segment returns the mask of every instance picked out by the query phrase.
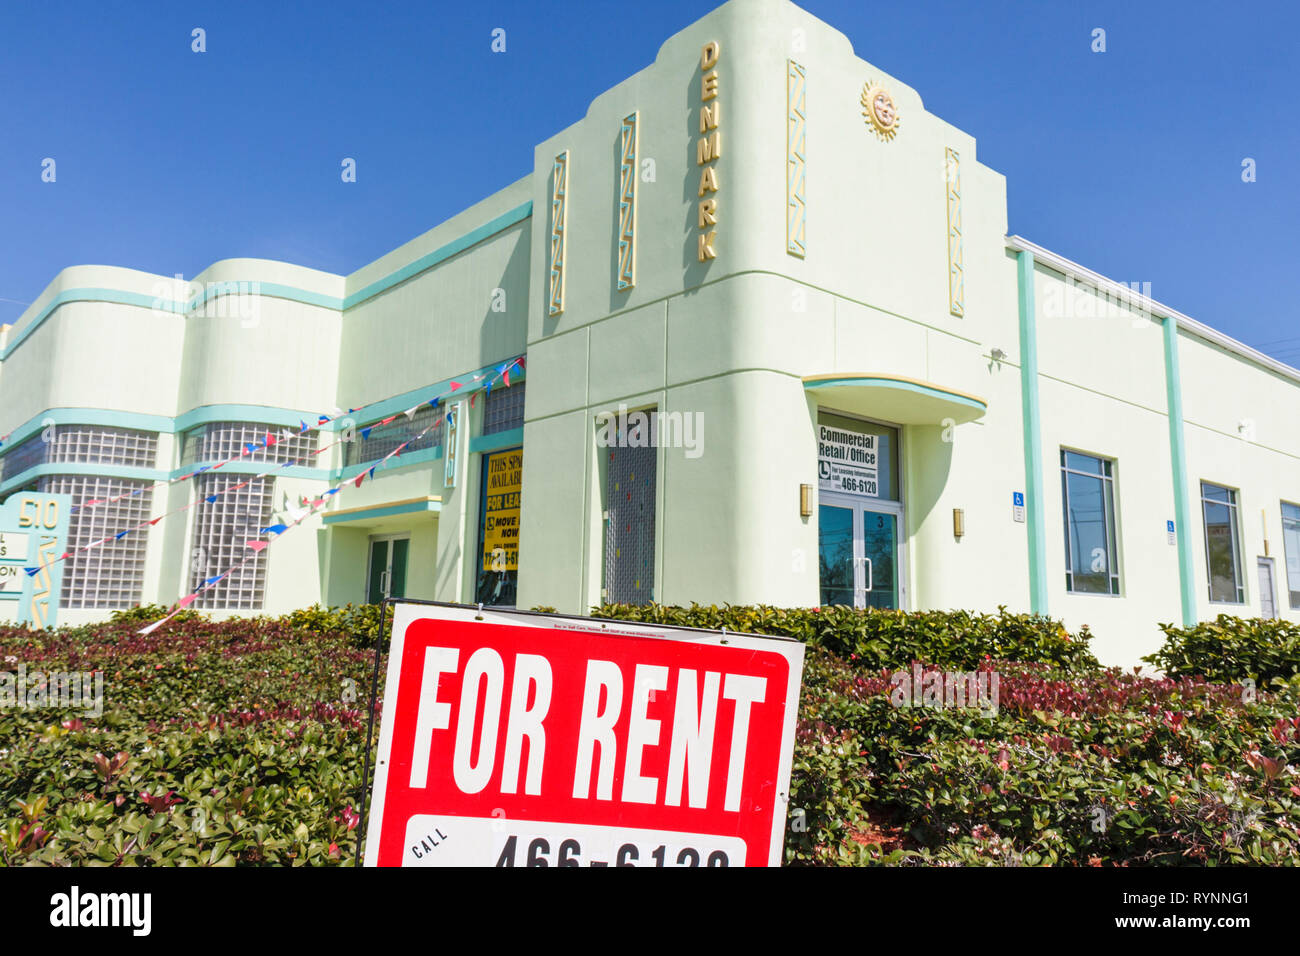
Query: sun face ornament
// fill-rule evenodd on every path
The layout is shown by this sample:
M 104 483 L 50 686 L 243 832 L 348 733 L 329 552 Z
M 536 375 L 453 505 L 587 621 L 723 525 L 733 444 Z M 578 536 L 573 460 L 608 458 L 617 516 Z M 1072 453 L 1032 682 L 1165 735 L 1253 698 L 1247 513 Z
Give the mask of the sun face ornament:
M 863 108 L 863 114 L 868 124 L 884 142 L 892 140 L 897 133 L 900 121 L 897 109 L 891 94 L 882 86 L 874 82 L 869 82 L 864 85 L 860 100 Z

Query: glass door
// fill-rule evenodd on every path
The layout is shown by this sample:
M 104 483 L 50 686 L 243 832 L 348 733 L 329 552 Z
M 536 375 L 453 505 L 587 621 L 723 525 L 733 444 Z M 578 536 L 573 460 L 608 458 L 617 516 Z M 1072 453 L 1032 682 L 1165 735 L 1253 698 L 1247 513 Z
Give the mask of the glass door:
M 367 603 L 379 603 L 387 597 L 399 598 L 404 597 L 407 560 L 409 548 L 409 536 L 377 536 L 370 539 L 370 551 L 367 581 Z
M 858 562 L 856 553 L 855 508 L 820 503 L 819 517 L 820 604 L 824 606 L 839 605 L 860 606 L 857 578 Z
M 820 600 L 822 605 L 847 605 L 860 608 L 898 609 L 903 593 L 901 577 L 900 545 L 898 531 L 901 512 L 878 504 L 824 493 L 819 504 L 819 550 Z

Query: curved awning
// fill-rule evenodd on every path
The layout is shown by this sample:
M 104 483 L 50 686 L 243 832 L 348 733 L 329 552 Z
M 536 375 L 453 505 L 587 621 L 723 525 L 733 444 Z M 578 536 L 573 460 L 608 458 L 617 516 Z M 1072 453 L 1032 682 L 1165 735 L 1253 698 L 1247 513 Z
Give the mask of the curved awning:
M 806 392 L 815 396 L 820 404 L 838 410 L 900 424 L 938 425 L 948 418 L 960 424 L 983 418 L 988 403 L 982 398 L 929 382 L 875 373 L 834 373 L 806 377 L 803 381 Z

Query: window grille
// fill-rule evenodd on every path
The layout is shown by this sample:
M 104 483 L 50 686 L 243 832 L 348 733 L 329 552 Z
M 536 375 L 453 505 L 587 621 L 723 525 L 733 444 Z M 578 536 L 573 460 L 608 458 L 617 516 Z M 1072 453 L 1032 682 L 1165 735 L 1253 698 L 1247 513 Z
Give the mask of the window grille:
M 525 387 L 523 382 L 509 387 L 499 384 L 494 388 L 485 401 L 482 435 L 486 435 L 513 430 L 522 427 L 524 422 L 524 403 Z
M 639 435 L 636 426 L 636 413 L 618 421 L 614 446 L 601 449 L 607 456 L 605 560 L 604 584 L 607 602 L 645 605 L 654 599 L 657 447 L 648 443 L 655 411 L 645 412 L 645 422 Z M 634 431 L 629 433 L 629 421 Z

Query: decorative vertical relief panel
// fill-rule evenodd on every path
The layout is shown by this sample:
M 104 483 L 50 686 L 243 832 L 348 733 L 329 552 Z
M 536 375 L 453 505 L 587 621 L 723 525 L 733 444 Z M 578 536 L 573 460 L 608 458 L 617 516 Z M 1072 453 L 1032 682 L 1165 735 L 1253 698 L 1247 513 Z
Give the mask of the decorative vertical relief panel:
M 787 253 L 801 258 L 805 257 L 806 201 L 806 76 L 804 67 L 792 60 L 788 60 L 787 79 Z
M 566 251 L 567 184 L 569 160 L 569 150 L 558 154 L 553 164 L 551 205 L 550 242 L 549 315 L 557 315 L 563 312 L 565 287 Z
M 945 148 L 945 179 L 947 192 L 948 253 L 950 313 L 961 318 L 964 314 L 964 279 L 961 208 L 960 156 L 953 148 Z
M 619 235 L 616 266 L 618 291 L 623 291 L 634 287 L 636 276 L 636 255 L 635 240 L 637 207 L 636 192 L 638 177 L 638 126 L 639 112 L 634 112 L 622 120 L 620 140 L 621 150 L 619 204 Z

